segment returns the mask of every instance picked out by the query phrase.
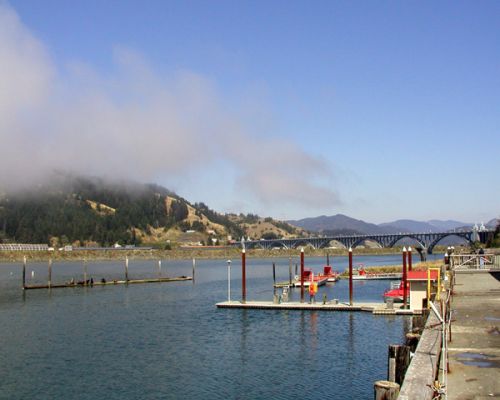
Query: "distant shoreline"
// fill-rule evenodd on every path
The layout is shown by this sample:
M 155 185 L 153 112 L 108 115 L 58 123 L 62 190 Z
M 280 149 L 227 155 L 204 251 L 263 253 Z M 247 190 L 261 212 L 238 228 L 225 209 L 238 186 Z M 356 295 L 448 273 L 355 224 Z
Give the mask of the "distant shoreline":
M 95 260 L 99 261 L 112 260 L 122 260 L 127 257 L 130 259 L 153 259 L 172 260 L 189 259 L 193 258 L 200 259 L 235 259 L 240 257 L 241 250 L 237 248 L 205 249 L 191 249 L 159 250 L 154 249 L 148 250 L 103 250 L 81 251 L 4 251 L 0 252 L 0 262 L 4 263 L 15 262 L 22 262 L 25 255 L 28 261 L 48 261 L 49 259 L 65 261 L 78 260 Z M 251 249 L 246 251 L 247 257 L 252 258 L 269 258 L 300 257 L 300 249 L 263 250 L 261 249 Z M 328 253 L 330 257 L 341 256 L 347 256 L 349 252 L 345 249 L 317 249 L 305 248 L 305 257 L 326 257 Z M 379 248 L 375 249 L 359 248 L 354 248 L 353 255 L 392 255 L 401 253 L 401 248 Z M 414 251 L 414 258 L 419 259 L 418 251 Z M 437 248 L 434 253 L 442 253 Z

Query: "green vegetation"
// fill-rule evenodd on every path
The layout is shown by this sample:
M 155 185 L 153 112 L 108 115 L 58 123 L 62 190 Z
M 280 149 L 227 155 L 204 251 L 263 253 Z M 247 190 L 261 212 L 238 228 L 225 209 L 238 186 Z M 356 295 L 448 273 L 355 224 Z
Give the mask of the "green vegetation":
M 496 227 L 494 235 L 492 239 L 487 242 L 486 247 L 491 248 L 500 248 L 500 223 L 498 223 Z
M 264 232 L 262 235 L 262 239 L 269 240 L 279 239 L 275 232 Z
M 209 220 L 213 222 L 224 226 L 228 231 L 232 235 L 236 237 L 241 237 L 244 233 L 240 226 L 229 219 L 226 215 L 218 213 L 212 210 L 205 204 L 202 202 L 200 203 L 195 203 L 194 206 L 198 212 L 205 215 Z
M 46 243 L 53 246 L 61 246 L 69 244 L 83 245 L 87 244 L 109 246 L 115 243 L 139 245 L 138 230 L 146 235 L 151 234 L 154 229 L 162 228 L 165 233 L 171 228 L 182 230 L 194 229 L 201 232 L 207 228 L 199 221 L 195 221 L 191 224 L 187 219 L 189 214 L 188 202 L 160 186 L 149 184 L 145 185 L 130 183 L 112 183 L 95 178 L 72 177 L 60 174 L 50 183 L 25 192 L 4 195 L 0 199 L 0 241 L 7 242 L 34 243 Z M 209 209 L 204 203 L 194 204 L 197 214 L 204 215 L 212 221 L 225 227 L 228 233 L 239 237 L 244 231 L 226 216 Z M 174 198 L 167 211 L 167 196 Z

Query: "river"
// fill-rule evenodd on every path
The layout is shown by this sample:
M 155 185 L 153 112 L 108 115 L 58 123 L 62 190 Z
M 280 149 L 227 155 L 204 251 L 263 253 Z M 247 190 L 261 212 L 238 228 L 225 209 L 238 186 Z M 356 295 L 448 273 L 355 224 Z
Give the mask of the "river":
M 409 316 L 374 316 L 368 313 L 217 309 L 214 304 L 227 299 L 227 264 L 225 260 L 198 260 L 194 282 L 182 282 L 21 291 L 21 266 L 17 264 L 0 264 L 0 399 L 303 399 L 372 399 L 374 381 L 386 378 L 387 348 L 389 344 L 402 342 L 409 325 Z M 288 259 L 248 259 L 247 264 L 247 299 L 252 300 L 272 300 L 272 261 L 276 262 L 278 280 L 288 280 Z M 382 294 L 389 284 L 386 280 L 354 283 L 354 301 L 382 301 Z M 88 273 L 95 279 L 123 279 L 123 262 L 89 262 Z M 60 262 L 53 265 L 53 282 L 82 279 L 82 262 Z M 157 261 L 131 260 L 129 270 L 130 279 L 158 276 Z M 191 275 L 192 260 L 162 261 L 162 274 L 169 276 Z M 348 300 L 347 280 L 320 288 L 317 298 Z M 370 266 L 401 263 L 401 256 L 358 256 L 353 262 Z M 231 272 L 231 297 L 235 300 L 241 297 L 241 263 L 233 258 Z M 43 283 L 47 276 L 47 264 L 29 263 L 27 269 L 28 283 Z M 319 272 L 325 259 L 307 258 L 306 265 Z M 335 269 L 342 271 L 347 265 L 347 257 L 336 257 L 331 260 Z

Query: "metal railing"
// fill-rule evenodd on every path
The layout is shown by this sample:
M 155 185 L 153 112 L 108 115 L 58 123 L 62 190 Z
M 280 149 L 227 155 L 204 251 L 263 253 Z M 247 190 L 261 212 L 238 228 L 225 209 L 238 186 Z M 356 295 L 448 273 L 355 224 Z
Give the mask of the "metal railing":
M 0 244 L 0 251 L 48 251 L 48 247 L 49 248 L 47 244 L 25 244 L 16 243 L 12 244 Z
M 484 270 L 500 269 L 500 255 L 488 254 L 450 254 L 450 266 L 452 270 L 477 270 L 486 269 Z

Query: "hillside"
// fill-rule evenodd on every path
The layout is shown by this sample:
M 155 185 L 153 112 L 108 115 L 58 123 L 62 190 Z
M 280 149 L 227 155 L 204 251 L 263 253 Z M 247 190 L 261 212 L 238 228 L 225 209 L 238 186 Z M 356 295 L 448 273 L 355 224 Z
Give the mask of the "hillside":
M 322 216 L 311 218 L 307 218 L 299 220 L 295 220 L 287 221 L 292 225 L 297 226 L 312 232 L 320 232 L 324 234 L 329 234 L 333 235 L 340 234 L 377 234 L 390 233 L 390 229 L 382 227 L 340 214 L 332 216 Z
M 293 225 L 314 232 L 325 234 L 381 234 L 417 232 L 439 232 L 455 230 L 464 230 L 471 229 L 474 224 L 451 220 L 443 221 L 439 220 L 421 221 L 406 219 L 402 219 L 391 222 L 378 224 L 378 225 L 355 219 L 341 214 L 331 216 L 322 216 L 297 220 L 287 221 Z M 484 225 L 489 228 L 495 228 L 497 219 L 493 219 Z
M 4 193 L 0 196 L 0 241 L 7 242 L 36 243 L 46 243 L 52 246 L 60 246 L 70 244 L 77 246 L 110 246 L 118 243 L 122 245 L 135 244 L 154 244 L 163 246 L 167 243 L 178 244 L 202 244 L 224 243 L 231 239 L 238 239 L 242 236 L 258 239 L 267 235 L 282 237 L 300 233 L 298 229 L 270 218 L 263 219 L 257 216 L 227 215 L 215 212 L 202 202 L 193 204 L 165 188 L 152 184 L 141 184 L 129 182 L 113 182 L 97 178 L 79 177 L 57 174 L 49 182 L 24 192 Z

